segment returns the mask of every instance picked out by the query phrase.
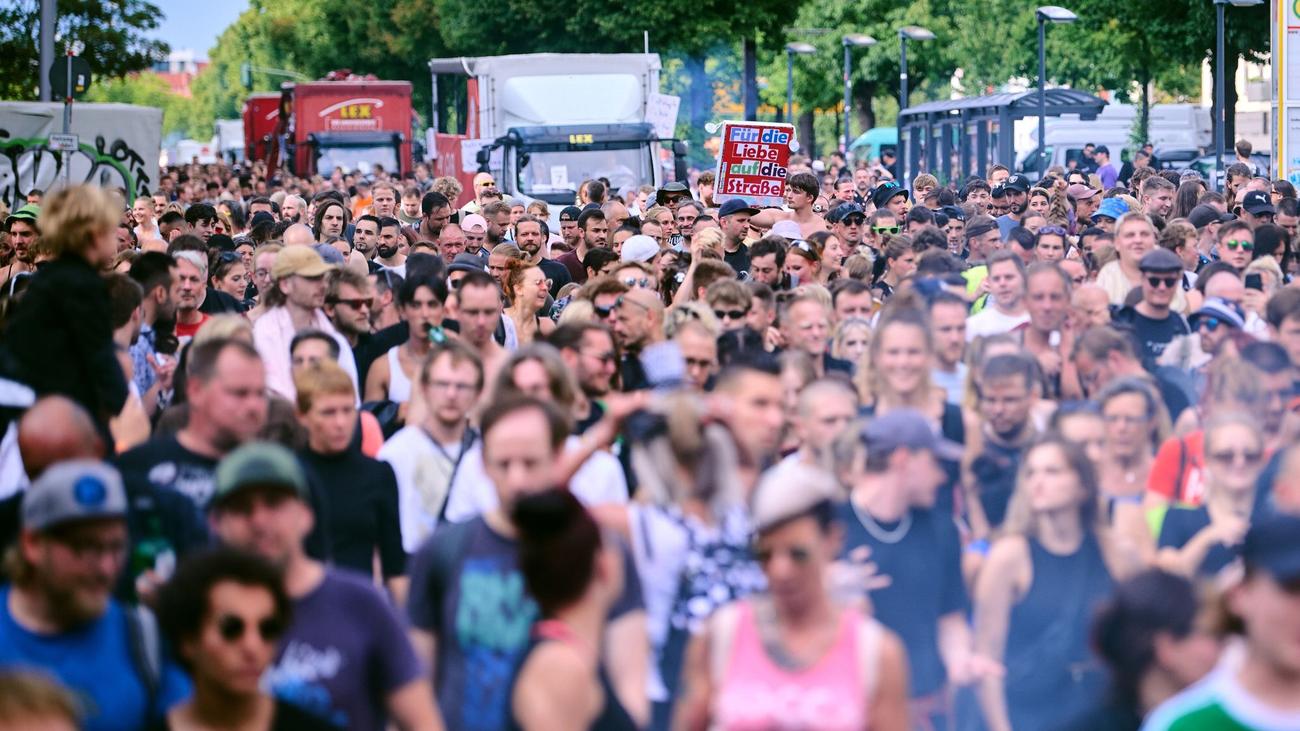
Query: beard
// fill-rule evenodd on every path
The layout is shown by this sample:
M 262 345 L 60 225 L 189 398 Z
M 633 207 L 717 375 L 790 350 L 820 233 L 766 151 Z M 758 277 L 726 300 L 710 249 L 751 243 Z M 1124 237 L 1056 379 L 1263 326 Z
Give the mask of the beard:
M 392 258 L 397 253 L 399 246 L 389 247 L 380 246 L 375 250 L 380 258 L 387 259 Z

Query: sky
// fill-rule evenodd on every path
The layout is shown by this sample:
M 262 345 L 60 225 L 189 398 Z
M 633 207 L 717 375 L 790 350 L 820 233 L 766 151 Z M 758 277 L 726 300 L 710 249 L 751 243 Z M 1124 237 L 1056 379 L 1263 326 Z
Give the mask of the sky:
M 151 35 L 169 43 L 173 50 L 193 49 L 199 59 L 207 59 L 209 51 L 222 31 L 236 20 L 241 12 L 248 8 L 248 0 L 150 0 L 161 10 L 163 17 L 159 27 Z

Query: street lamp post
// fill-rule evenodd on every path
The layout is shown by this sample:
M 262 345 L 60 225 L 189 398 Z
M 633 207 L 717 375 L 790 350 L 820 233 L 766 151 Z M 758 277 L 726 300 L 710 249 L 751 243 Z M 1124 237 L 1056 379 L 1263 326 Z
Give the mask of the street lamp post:
M 900 77 L 899 118 L 896 125 L 899 137 L 899 142 L 896 156 L 899 176 L 905 178 L 907 170 L 906 165 L 907 142 L 904 135 L 901 115 L 908 105 L 908 99 L 909 93 L 906 48 L 907 40 L 924 41 L 932 40 L 936 37 L 933 32 L 925 28 L 917 26 L 904 26 L 897 31 L 900 43 Z M 905 184 L 900 179 L 899 184 Z
M 787 86 L 786 119 L 787 123 L 793 123 L 793 103 L 794 99 L 793 76 L 793 65 L 795 55 L 804 55 L 816 53 L 815 47 L 810 44 L 802 42 L 792 42 L 785 45 L 785 49 L 787 53 Z
M 852 34 L 843 37 L 842 41 L 843 49 L 844 116 L 844 144 L 843 151 L 847 160 L 850 145 L 852 141 L 851 126 L 851 51 L 852 47 L 868 47 L 876 44 L 876 40 L 870 36 L 858 34 Z
M 1247 7 L 1260 4 L 1263 0 L 1213 0 L 1216 10 L 1216 44 L 1215 59 L 1216 63 L 1215 82 L 1215 123 L 1216 175 L 1220 191 L 1226 190 L 1226 178 L 1224 168 L 1226 113 L 1225 86 L 1227 82 L 1225 68 L 1225 14 L 1226 6 Z M 1274 151 L 1275 156 L 1281 151 Z
M 1038 24 L 1038 59 L 1039 95 L 1038 144 L 1039 171 L 1040 179 L 1045 176 L 1047 166 L 1045 136 L 1046 103 L 1045 98 L 1046 85 L 1045 30 L 1047 22 L 1065 24 L 1074 22 L 1078 18 L 1073 12 L 1058 6 L 1042 6 L 1037 9 L 1036 13 Z

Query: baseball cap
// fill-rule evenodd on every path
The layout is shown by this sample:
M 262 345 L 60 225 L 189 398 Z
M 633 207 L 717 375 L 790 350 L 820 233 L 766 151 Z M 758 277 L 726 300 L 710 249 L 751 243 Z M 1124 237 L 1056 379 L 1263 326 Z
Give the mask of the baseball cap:
M 1251 191 L 1246 193 L 1242 200 L 1242 208 L 1253 215 L 1270 214 L 1276 214 L 1276 209 L 1272 204 L 1269 195 L 1261 191 Z
M 802 233 L 797 223 L 788 219 L 775 222 L 768 233 L 788 239 L 793 240 L 803 238 Z
M 1228 325 L 1239 330 L 1244 329 L 1244 318 L 1239 306 L 1235 303 L 1220 297 L 1212 297 L 1205 300 L 1201 308 L 1189 317 L 1189 324 L 1194 333 L 1198 329 L 1201 321 L 1207 318 L 1217 319 L 1220 323 Z
M 559 221 L 576 221 L 581 214 L 581 209 L 576 206 L 570 205 L 572 206 L 567 206 L 560 211 L 559 216 Z
M 463 252 L 456 255 L 448 269 L 449 273 L 462 271 L 466 272 L 485 271 L 482 261 L 479 257 L 473 254 Z
M 82 520 L 108 518 L 124 518 L 128 511 L 126 494 L 121 476 L 117 469 L 101 461 L 80 459 L 57 463 L 48 468 L 24 493 L 21 506 L 22 526 L 28 530 L 43 531 L 65 523 Z
M 718 212 L 720 218 L 744 212 L 752 215 L 757 214 L 759 210 L 750 205 L 748 202 L 742 199 L 735 198 L 726 201 L 722 204 Z
M 272 277 L 277 280 L 294 275 L 306 277 L 315 277 L 322 276 L 334 268 L 325 262 L 321 255 L 314 247 L 302 246 L 287 246 L 277 254 L 272 267 Z
M 1094 153 L 1100 153 L 1109 155 L 1110 153 L 1108 146 L 1104 145 L 1097 145 L 1094 149 Z
M 482 229 L 485 233 L 488 227 L 485 219 L 480 214 L 469 214 L 460 221 L 460 227 L 464 230 Z
M 871 196 L 872 201 L 876 208 L 884 208 L 892 198 L 901 195 L 910 199 L 910 195 L 907 190 L 895 182 L 891 181 L 879 185 L 872 191 Z
M 900 448 L 915 451 L 922 450 L 931 451 L 936 457 L 949 460 L 961 460 L 963 453 L 962 446 L 939 436 L 922 413 L 914 409 L 895 409 L 884 415 L 873 418 L 864 426 L 861 435 L 868 449 L 888 453 Z
M 280 487 L 293 492 L 295 496 L 305 501 L 309 500 L 310 494 L 303 468 L 293 453 L 283 446 L 268 442 L 249 442 L 230 453 L 218 464 L 214 478 L 215 487 L 210 506 L 217 506 L 243 490 L 258 487 Z
M 839 223 L 850 217 L 865 218 L 865 214 L 860 206 L 855 203 L 844 203 L 830 210 L 826 217 L 827 222 L 834 224 Z
M 1098 209 L 1093 215 L 1094 222 L 1099 217 L 1108 217 L 1116 220 L 1129 211 L 1127 204 L 1118 198 L 1112 197 L 1102 201 Z
M 342 265 L 346 263 L 346 259 L 341 252 L 331 245 L 322 243 L 310 247 L 318 253 L 323 261 L 328 265 Z
M 630 237 L 623 243 L 621 251 L 621 262 L 647 262 L 660 252 L 660 247 L 654 238 L 646 235 L 635 235 Z
M 1099 191 L 1089 186 L 1077 183 L 1068 186 L 1067 193 L 1070 197 L 1076 200 L 1087 200 L 1097 195 Z
M 941 212 L 948 217 L 949 221 L 954 220 L 965 222 L 967 218 L 965 211 L 960 207 L 955 205 L 947 205 L 940 208 Z
M 1244 539 L 1241 554 L 1246 568 L 1266 571 L 1279 583 L 1290 585 L 1300 582 L 1300 517 L 1279 513 L 1253 522 Z
M 1009 177 L 1004 181 L 1003 186 L 1005 190 L 1014 190 L 1020 192 L 1028 192 L 1030 185 L 1029 180 L 1023 175 L 1017 174 Z
M 754 530 L 761 533 L 806 513 L 818 505 L 837 498 L 839 491 L 835 478 L 823 469 L 792 460 L 781 462 L 764 473 L 755 489 L 752 501 L 752 517 Z
M 1139 262 L 1139 270 L 1146 272 L 1157 272 L 1182 271 L 1184 262 L 1172 251 L 1162 247 L 1158 247 L 1144 254 Z
M 811 164 L 812 170 L 819 173 L 824 172 L 826 168 L 825 163 L 821 160 L 814 160 Z
M 223 234 L 212 234 L 206 243 L 209 250 L 215 250 L 225 252 L 234 252 L 237 247 L 236 243 L 230 236 Z
M 1187 219 L 1196 229 L 1200 230 L 1212 223 L 1221 221 L 1221 215 L 1218 210 L 1208 205 L 1202 204 L 1194 207 L 1188 214 Z
M 12 212 L 6 219 L 4 223 L 4 230 L 8 231 L 12 223 L 16 221 L 25 221 L 34 223 L 38 220 L 40 213 L 40 207 L 33 204 L 25 204 Z

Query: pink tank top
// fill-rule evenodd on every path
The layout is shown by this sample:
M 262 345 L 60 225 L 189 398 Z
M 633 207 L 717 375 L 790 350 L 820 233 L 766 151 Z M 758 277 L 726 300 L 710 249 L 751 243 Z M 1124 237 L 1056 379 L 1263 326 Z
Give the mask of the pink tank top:
M 836 640 L 828 652 L 812 666 L 799 670 L 789 670 L 778 666 L 768 657 L 759 634 L 752 602 L 744 601 L 737 606 L 739 613 L 729 657 L 714 713 L 717 728 L 724 731 L 861 731 L 867 727 L 868 709 L 859 651 L 859 612 L 848 607 L 841 612 Z

